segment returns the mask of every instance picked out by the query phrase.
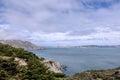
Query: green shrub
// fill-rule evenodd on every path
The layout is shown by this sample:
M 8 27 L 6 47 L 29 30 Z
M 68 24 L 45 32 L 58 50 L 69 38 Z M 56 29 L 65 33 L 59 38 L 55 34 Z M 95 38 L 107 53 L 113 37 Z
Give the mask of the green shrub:
M 64 78 L 66 77 L 66 75 L 62 73 L 54 73 L 55 77 Z

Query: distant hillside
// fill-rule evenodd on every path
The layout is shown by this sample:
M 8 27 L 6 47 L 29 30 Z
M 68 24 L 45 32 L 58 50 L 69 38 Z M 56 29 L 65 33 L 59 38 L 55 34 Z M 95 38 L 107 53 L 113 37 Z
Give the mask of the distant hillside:
M 115 48 L 120 47 L 120 45 L 83 45 L 79 46 L 59 46 L 56 48 Z
M 17 40 L 0 40 L 0 43 L 7 44 L 8 44 L 14 47 L 19 48 L 24 48 L 26 50 L 35 50 L 44 49 L 46 48 L 42 47 L 36 45 L 32 43 L 27 41 Z

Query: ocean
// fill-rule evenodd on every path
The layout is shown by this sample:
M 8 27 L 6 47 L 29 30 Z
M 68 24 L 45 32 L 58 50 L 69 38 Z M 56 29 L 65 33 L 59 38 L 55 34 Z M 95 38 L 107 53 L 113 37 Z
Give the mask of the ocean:
M 67 66 L 67 71 L 62 71 L 67 75 L 72 75 L 76 73 L 88 70 L 92 70 L 93 69 L 95 70 L 106 69 L 120 67 L 120 48 L 49 48 L 45 50 L 33 50 L 30 52 L 34 52 L 37 56 L 46 58 L 46 59 L 58 61 L 63 65 Z

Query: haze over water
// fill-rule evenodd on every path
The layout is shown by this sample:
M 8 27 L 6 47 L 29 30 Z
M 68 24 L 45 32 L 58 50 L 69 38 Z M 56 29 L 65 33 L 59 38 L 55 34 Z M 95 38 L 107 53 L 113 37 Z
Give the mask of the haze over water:
M 65 74 L 70 75 L 75 74 L 75 73 L 87 70 L 96 69 L 106 69 L 118 67 L 120 66 L 120 48 L 49 48 L 45 50 L 36 50 L 31 52 L 33 52 L 40 57 L 45 57 L 46 59 L 59 61 L 62 65 L 66 65 L 68 67 L 66 72 L 65 70 L 64 72 Z

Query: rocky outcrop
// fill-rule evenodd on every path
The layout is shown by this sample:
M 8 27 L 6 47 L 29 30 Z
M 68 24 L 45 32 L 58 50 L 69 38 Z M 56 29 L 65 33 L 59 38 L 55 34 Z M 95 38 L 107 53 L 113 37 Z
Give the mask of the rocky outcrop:
M 7 44 L 8 44 L 14 47 L 18 48 L 22 48 L 26 50 L 37 50 L 46 49 L 43 47 L 41 47 L 34 44 L 28 41 L 16 40 L 0 40 L 0 43 Z
M 50 71 L 52 71 L 56 73 L 62 73 L 62 67 L 60 63 L 56 61 L 44 60 L 43 63 L 48 67 Z
M 62 67 L 60 63 L 56 61 L 45 60 L 41 63 L 43 63 L 48 67 L 50 71 L 52 71 L 56 73 L 62 73 Z M 16 63 L 17 61 L 18 66 L 27 66 L 27 63 L 24 59 L 16 57 L 15 58 L 4 56 L 0 56 L 0 59 L 7 60 L 13 59 Z
M 0 59 L 6 60 L 10 60 L 13 59 L 16 63 L 17 61 L 18 66 L 27 66 L 27 63 L 24 59 L 15 57 L 15 58 L 4 56 L 0 56 Z
M 20 58 L 13 58 L 15 59 L 13 60 L 18 62 L 18 66 L 27 66 L 27 63 L 24 59 Z

